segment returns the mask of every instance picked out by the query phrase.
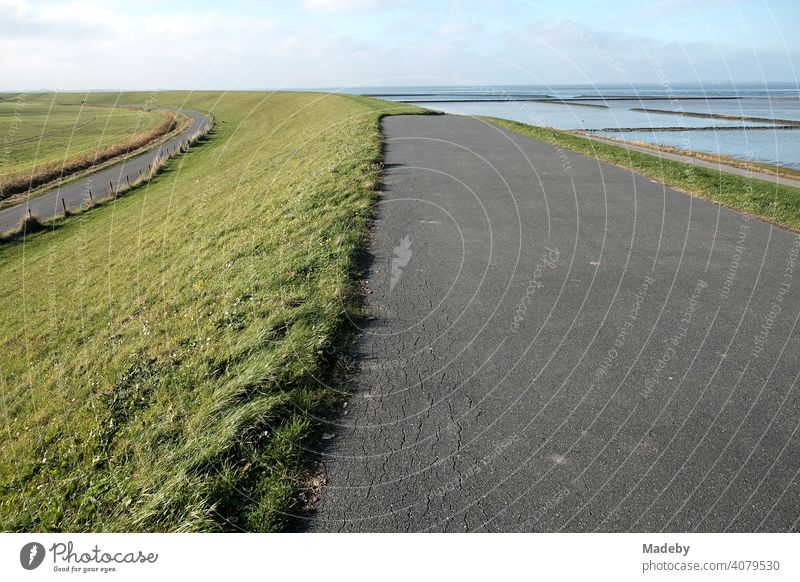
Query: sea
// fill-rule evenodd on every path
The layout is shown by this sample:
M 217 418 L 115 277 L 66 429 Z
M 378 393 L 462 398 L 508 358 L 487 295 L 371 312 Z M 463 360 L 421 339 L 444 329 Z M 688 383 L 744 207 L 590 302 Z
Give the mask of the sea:
M 452 114 L 492 116 L 535 125 L 587 132 L 596 135 L 636 142 L 664 145 L 800 170 L 800 85 L 796 83 L 688 83 L 680 84 L 456 86 L 380 87 L 341 89 L 337 91 L 379 97 L 383 99 L 412 103 Z

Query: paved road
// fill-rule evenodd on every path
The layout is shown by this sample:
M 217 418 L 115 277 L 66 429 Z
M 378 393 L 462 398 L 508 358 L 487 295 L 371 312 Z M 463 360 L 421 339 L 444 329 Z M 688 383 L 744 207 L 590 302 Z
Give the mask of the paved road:
M 0 210 L 0 232 L 16 228 L 29 209 L 33 215 L 44 219 L 63 213 L 62 198 L 68 209 L 78 208 L 87 199 L 89 190 L 95 199 L 108 195 L 113 182 L 115 190 L 126 183 L 126 176 L 132 180 L 142 171 L 161 153 L 175 148 L 200 129 L 207 120 L 206 114 L 184 109 L 178 110 L 191 118 L 192 123 L 185 131 L 155 148 L 135 157 L 75 181 L 63 185 L 56 189 L 4 210 Z
M 656 149 L 629 143 L 620 143 L 620 141 L 597 136 L 584 132 L 575 132 L 584 137 L 600 142 L 602 142 L 659 157 L 727 173 L 730 173 L 795 187 L 800 189 L 800 180 L 786 177 L 772 175 L 740 168 L 720 163 L 716 163 L 684 155 L 656 150 Z
M 668 189 L 639 175 L 511 133 L 472 118 L 448 116 L 385 118 L 386 171 L 368 274 L 367 321 L 360 339 L 354 393 L 321 444 L 329 483 L 307 528 L 313 531 L 797 531 L 800 512 L 800 389 L 800 328 L 800 238 L 795 234 Z

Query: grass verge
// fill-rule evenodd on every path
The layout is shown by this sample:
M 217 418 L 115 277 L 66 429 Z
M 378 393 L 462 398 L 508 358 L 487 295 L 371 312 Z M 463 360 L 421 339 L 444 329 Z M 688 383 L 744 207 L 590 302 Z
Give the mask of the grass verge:
M 672 188 L 713 201 L 722 205 L 748 213 L 779 225 L 795 230 L 800 230 L 800 189 L 784 185 L 671 160 L 629 149 L 622 145 L 616 146 L 555 129 L 528 125 L 512 121 L 488 117 L 479 117 L 486 121 L 535 139 L 547 142 L 557 147 L 571 150 L 633 171 L 650 177 Z
M 62 215 L 45 219 L 41 219 L 29 211 L 16 228 L 5 232 L 0 232 L 0 245 L 13 243 L 34 233 L 46 230 L 54 230 L 62 226 L 65 220 L 78 214 L 106 205 L 147 183 L 164 170 L 172 157 L 186 152 L 193 146 L 206 140 L 214 127 L 213 115 L 208 115 L 205 122 L 191 135 L 175 149 L 160 153 L 148 166 L 145 172 L 139 174 L 133 180 L 104 196 L 94 197 L 83 202 L 79 208 L 65 209 Z
M 416 108 L 364 98 L 313 94 L 218 93 L 160 94 L 162 102 L 214 113 L 217 128 L 208 141 L 172 162 L 150 182 L 112 202 L 62 222 L 59 226 L 0 246 L 0 407 L 3 427 L 0 466 L 0 529 L 15 531 L 271 531 L 282 530 L 302 505 L 301 494 L 318 440 L 316 420 L 327 413 L 343 394 L 335 382 L 338 354 L 345 342 L 346 320 L 359 308 L 357 255 L 365 247 L 381 165 L 380 117 L 384 114 L 421 112 Z M 141 101 L 141 94 L 122 95 L 123 100 Z
M 632 141 L 605 135 L 594 137 L 595 141 L 602 140 L 618 143 L 622 148 L 627 144 L 648 149 L 659 152 L 664 152 L 694 158 L 700 160 L 732 167 L 752 172 L 793 179 L 800 180 L 800 171 L 790 168 L 759 162 L 743 160 L 723 155 L 684 149 L 679 147 L 655 144 L 642 141 Z M 570 132 L 574 135 L 582 136 L 581 132 Z
M 26 187 L 31 178 L 45 169 L 70 165 L 74 160 L 91 158 L 118 143 L 125 142 L 151 131 L 166 121 L 166 112 L 129 104 L 114 103 L 106 95 L 104 104 L 87 104 L 79 95 L 67 102 L 60 102 L 61 95 L 56 93 L 40 94 L 18 94 L 12 99 L 0 102 L 0 130 L 3 136 L 3 147 L 0 153 L 0 181 L 3 185 L 2 190 L 6 191 L 9 180 L 15 183 L 26 177 Z
M 126 158 L 140 153 L 186 127 L 190 121 L 187 117 L 170 111 L 158 111 L 162 123 L 145 131 L 141 131 L 121 140 L 98 148 L 94 150 L 60 160 L 42 164 L 35 164 L 25 171 L 5 174 L 0 181 L 0 208 L 17 202 L 14 198 L 22 194 L 28 196 L 37 194 L 37 190 L 43 190 L 73 179 L 81 175 L 99 170 L 112 163 L 116 163 Z M 41 140 L 36 143 L 38 147 L 50 147 Z

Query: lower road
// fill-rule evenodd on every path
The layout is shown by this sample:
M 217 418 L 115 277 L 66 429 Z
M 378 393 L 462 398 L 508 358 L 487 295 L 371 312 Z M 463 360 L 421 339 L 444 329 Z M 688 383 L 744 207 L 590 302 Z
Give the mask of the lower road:
M 133 180 L 142 172 L 161 154 L 176 148 L 209 122 L 206 114 L 184 109 L 177 110 L 191 118 L 191 124 L 180 134 L 141 154 L 74 181 L 66 183 L 55 189 L 0 211 L 0 233 L 16 228 L 28 212 L 43 219 L 63 213 L 64 204 L 68 209 L 79 208 L 89 197 L 89 192 L 95 199 L 109 194 L 112 186 L 115 190 L 126 185 L 128 179 Z
M 666 188 L 643 176 L 535 141 L 472 118 L 445 115 L 387 117 L 382 124 L 386 140 L 384 185 L 366 278 L 368 314 L 358 344 L 353 394 L 320 443 L 327 479 L 316 513 L 306 524 L 311 531 L 797 531 L 800 521 L 800 328 L 800 238 L 794 233 Z
M 773 175 L 761 172 L 740 168 L 723 163 L 704 160 L 683 154 L 663 151 L 644 145 L 602 137 L 583 132 L 574 132 L 584 137 L 596 141 L 605 143 L 630 150 L 641 152 L 653 156 L 676 161 L 691 165 L 710 169 L 719 172 L 736 174 L 745 177 L 753 178 L 794 187 L 800 189 L 800 179 Z

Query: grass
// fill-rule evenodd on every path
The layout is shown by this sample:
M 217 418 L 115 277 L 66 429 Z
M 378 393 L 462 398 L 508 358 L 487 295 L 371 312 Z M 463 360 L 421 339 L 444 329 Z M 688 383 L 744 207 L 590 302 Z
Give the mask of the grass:
M 696 166 L 593 140 L 560 130 L 529 125 L 496 118 L 480 117 L 484 120 L 529 137 L 547 142 L 557 147 L 571 150 L 645 175 L 675 189 L 713 201 L 722 205 L 742 211 L 794 230 L 800 230 L 800 189 L 767 181 Z
M 183 141 L 177 148 L 159 153 L 148 166 L 145 171 L 136 176 L 133 180 L 119 186 L 112 192 L 104 196 L 91 198 L 83 202 L 79 208 L 65 209 L 60 215 L 42 220 L 30 212 L 20 221 L 16 228 L 0 233 L 0 245 L 12 243 L 24 238 L 30 234 L 48 229 L 53 230 L 61 227 L 66 219 L 84 211 L 90 210 L 113 202 L 117 198 L 126 194 L 152 179 L 164 170 L 172 157 L 182 154 L 198 143 L 205 141 L 214 127 L 213 115 L 209 115 L 203 124 Z
M 0 155 L 0 199 L 28 191 L 30 187 L 36 187 L 138 149 L 173 130 L 176 124 L 175 116 L 170 112 L 127 108 L 111 101 L 104 106 L 83 104 L 82 100 L 71 96 L 71 103 L 64 103 L 61 95 L 55 94 L 20 95 L 0 102 L 0 132 L 4 133 Z
M 627 143 L 656 151 L 676 154 L 701 160 L 733 167 L 749 171 L 753 173 L 759 173 L 800 180 L 800 171 L 790 168 L 767 163 L 744 160 L 719 154 L 714 154 L 686 149 L 674 146 L 655 144 L 637 140 L 633 141 L 607 136 L 596 136 L 595 140 L 599 139 L 616 142 L 623 145 Z M 576 136 L 581 134 L 576 131 L 569 131 Z
M 214 113 L 217 125 L 209 140 L 172 161 L 151 182 L 111 202 L 55 223 L 49 229 L 0 246 L 0 383 L 2 419 L 0 474 L 0 529 L 16 531 L 277 531 L 287 526 L 290 514 L 301 510 L 300 493 L 313 470 L 310 451 L 318 444 L 316 419 L 332 410 L 343 394 L 336 382 L 338 354 L 347 346 L 346 318 L 358 310 L 358 254 L 365 245 L 382 160 L 378 118 L 387 113 L 420 112 L 415 108 L 364 98 L 310 94 L 222 93 L 161 93 L 159 101 Z M 123 93 L 119 102 L 141 103 L 146 95 Z M 92 95 L 97 102 L 118 96 Z

